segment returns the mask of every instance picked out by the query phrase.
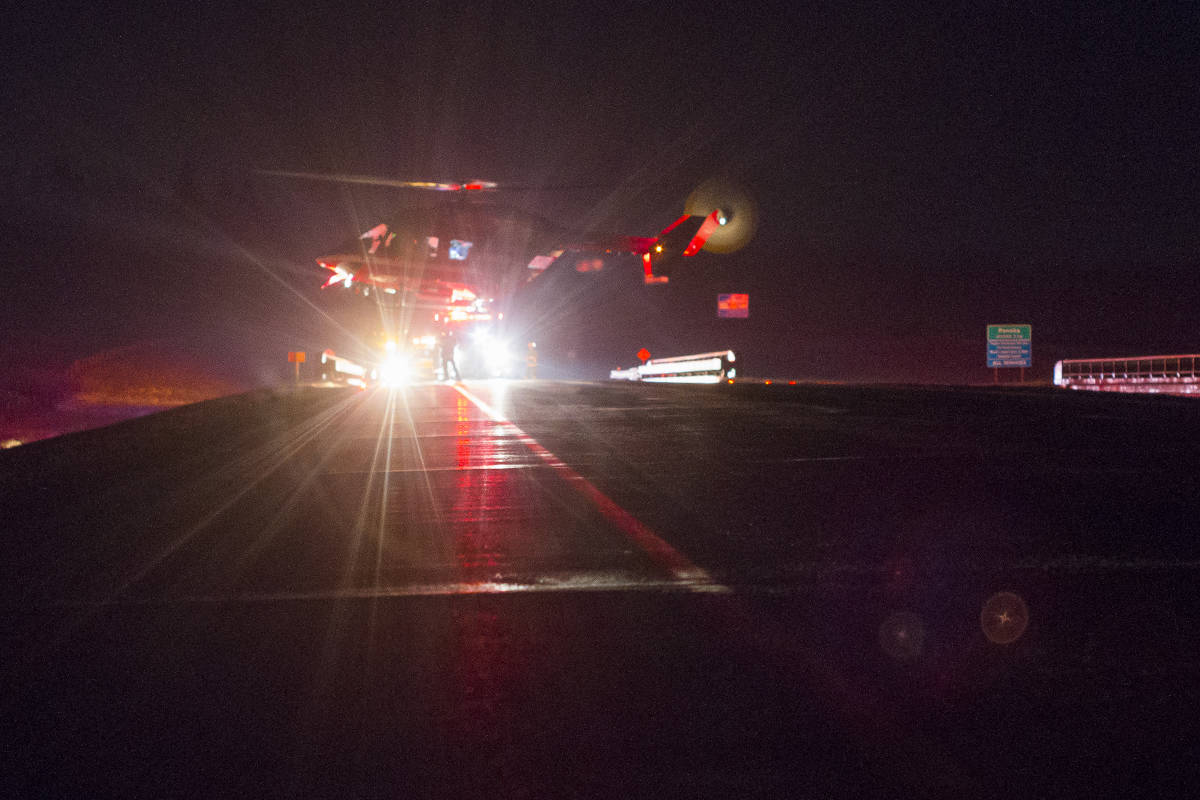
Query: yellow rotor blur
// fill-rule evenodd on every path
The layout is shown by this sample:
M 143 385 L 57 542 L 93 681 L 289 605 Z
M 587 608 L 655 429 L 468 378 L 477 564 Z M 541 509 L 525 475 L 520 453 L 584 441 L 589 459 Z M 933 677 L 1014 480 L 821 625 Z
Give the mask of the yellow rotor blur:
M 699 185 L 686 200 L 685 213 L 698 216 L 706 216 L 719 208 L 727 222 L 714 230 L 703 247 L 705 251 L 717 253 L 731 253 L 743 247 L 754 235 L 758 222 L 758 207 L 748 192 L 729 179 L 713 178 Z

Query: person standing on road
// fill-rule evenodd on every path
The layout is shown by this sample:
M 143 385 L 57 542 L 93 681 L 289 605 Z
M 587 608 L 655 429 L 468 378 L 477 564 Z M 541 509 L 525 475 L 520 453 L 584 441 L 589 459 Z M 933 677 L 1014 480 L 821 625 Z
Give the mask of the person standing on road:
M 536 343 L 531 341 L 527 346 L 525 379 L 536 379 L 537 373 L 537 356 Z
M 439 352 L 444 380 L 451 380 L 450 370 L 453 366 L 454 380 L 459 381 L 461 376 L 455 360 L 456 337 L 453 329 L 445 328 L 439 338 Z

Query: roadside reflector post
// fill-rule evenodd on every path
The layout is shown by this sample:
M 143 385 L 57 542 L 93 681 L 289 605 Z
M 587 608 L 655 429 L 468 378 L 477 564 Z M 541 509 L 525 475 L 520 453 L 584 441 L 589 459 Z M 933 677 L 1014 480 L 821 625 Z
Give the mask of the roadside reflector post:
M 300 364 L 305 362 L 306 358 L 306 353 L 303 351 L 289 351 L 288 356 L 288 361 L 294 364 L 294 369 L 295 383 L 299 385 L 300 379 Z

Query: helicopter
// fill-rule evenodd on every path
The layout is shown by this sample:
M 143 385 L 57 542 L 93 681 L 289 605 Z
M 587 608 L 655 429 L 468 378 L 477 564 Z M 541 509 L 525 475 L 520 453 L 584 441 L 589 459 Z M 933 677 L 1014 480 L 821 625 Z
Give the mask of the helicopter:
M 613 259 L 634 257 L 640 262 L 643 283 L 649 286 L 667 284 L 674 269 L 702 251 L 725 253 L 741 248 L 754 233 L 758 214 L 748 194 L 725 181 L 710 181 L 697 188 L 686 200 L 684 212 L 654 235 L 582 235 L 495 198 L 500 194 L 548 187 L 516 187 L 480 179 L 461 181 L 410 181 L 369 176 L 267 171 L 271 176 L 401 189 L 424 195 L 422 202 L 411 202 L 315 260 L 327 274 L 321 289 L 346 289 L 374 299 L 380 313 L 369 315 L 376 328 L 363 334 L 374 350 L 392 353 L 417 349 L 422 363 L 433 361 L 430 351 L 439 333 L 454 327 L 461 341 L 484 340 L 503 318 L 505 300 L 552 269 L 599 273 Z M 493 363 L 475 371 L 499 374 L 506 369 Z M 494 340 L 479 349 L 498 353 Z
M 726 254 L 742 247 L 754 234 L 757 212 L 748 194 L 724 180 L 713 180 L 702 184 L 687 199 L 684 213 L 654 235 L 620 235 L 580 238 L 544 219 L 512 207 L 492 204 L 439 204 L 407 209 L 392 221 L 382 221 L 328 255 L 317 258 L 318 265 L 332 273 L 325 284 L 375 286 L 382 290 L 408 288 L 413 274 L 458 276 L 479 270 L 464 270 L 466 262 L 476 259 L 487 262 L 488 274 L 494 275 L 498 260 L 525 263 L 528 280 L 537 276 L 565 254 L 604 255 L 629 253 L 642 260 L 645 284 L 668 283 L 670 269 L 681 258 L 693 257 L 702 250 Z M 459 182 L 399 180 L 369 176 L 280 171 L 263 171 L 273 176 L 407 189 L 467 197 L 510 191 L 547 190 L 564 187 L 512 187 L 480 179 Z

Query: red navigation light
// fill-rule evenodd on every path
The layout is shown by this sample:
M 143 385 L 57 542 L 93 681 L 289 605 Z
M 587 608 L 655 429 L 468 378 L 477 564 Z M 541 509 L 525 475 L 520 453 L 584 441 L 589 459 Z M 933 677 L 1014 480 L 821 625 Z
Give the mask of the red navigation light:
M 648 251 L 642 254 L 644 273 L 644 281 L 645 285 L 660 284 L 668 283 L 669 277 L 664 275 L 658 276 L 653 274 L 651 254 Z
M 485 188 L 483 184 L 476 182 L 465 184 L 462 188 L 467 191 L 480 191 Z
M 637 356 L 642 362 L 648 361 L 651 357 L 651 353 L 645 348 L 643 348 L 638 351 Z

